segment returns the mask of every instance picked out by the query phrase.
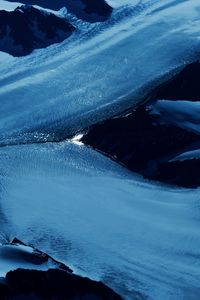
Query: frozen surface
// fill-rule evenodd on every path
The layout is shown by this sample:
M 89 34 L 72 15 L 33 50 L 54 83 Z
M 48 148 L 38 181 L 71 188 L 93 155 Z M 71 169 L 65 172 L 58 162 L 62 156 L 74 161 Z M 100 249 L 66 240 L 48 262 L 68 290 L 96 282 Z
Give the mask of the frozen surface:
M 196 149 L 198 150 L 193 150 L 185 152 L 182 153 L 171 160 L 169 161 L 183 161 L 193 159 L 200 159 L 200 149 Z
M 71 266 L 77 273 L 102 280 L 117 291 L 127 299 L 133 300 L 136 292 L 139 300 L 145 297 L 154 300 L 200 300 L 200 235 L 199 231 L 200 215 L 200 189 L 188 190 L 168 187 L 145 181 L 98 153 L 80 144 L 78 139 L 56 143 L 48 143 L 49 140 L 55 141 L 60 133 L 67 135 L 89 124 L 137 103 L 141 99 L 138 95 L 148 91 L 155 80 L 157 84 L 161 77 L 195 59 L 200 47 L 200 3 L 196 0 L 185 1 L 177 0 L 154 1 L 137 1 L 135 7 L 120 7 L 119 1 L 111 19 L 103 24 L 90 25 L 73 19 L 78 28 L 76 33 L 68 40 L 43 50 L 38 50 L 24 58 L 15 59 L 0 53 L 0 144 L 0 224 L 1 228 L 0 241 L 2 243 L 16 236 L 26 243 L 32 243 L 38 248 Z M 193 117 L 197 118 L 198 110 L 196 106 L 191 109 Z
M 94 121 L 96 121 L 138 102 L 138 89 L 140 89 L 140 94 L 148 91 L 148 85 L 154 80 L 193 59 L 199 49 L 199 14 L 200 4 L 197 0 L 185 1 L 142 1 L 135 7 L 121 7 L 115 10 L 111 19 L 103 24 L 89 25 L 79 23 L 79 30 L 69 39 L 59 45 L 55 45 L 43 50 L 38 50 L 28 57 L 0 63 L 1 72 L 0 85 L 0 100 L 1 104 L 0 117 L 0 141 L 8 139 L 7 143 L 14 143 L 24 134 L 23 140 L 38 140 L 42 134 L 47 135 L 47 140 L 53 138 L 48 138 L 48 134 L 53 135 L 58 128 L 67 134 Z
M 200 277 L 199 268 L 200 243 L 199 226 L 199 191 L 163 188 L 149 182 L 145 182 L 108 159 L 90 149 L 68 142 L 64 142 L 59 144 L 29 145 L 1 148 L 0 153 L 1 162 L 0 175 L 2 208 L 10 223 L 10 238 L 17 236 L 26 242 L 31 242 L 38 248 L 72 266 L 76 272 L 97 279 L 101 279 L 128 299 L 134 299 L 135 291 L 147 296 L 151 299 L 199 299 L 199 281 Z
M 34 256 L 33 249 L 30 247 L 19 245 L 21 246 L 15 245 L 3 245 L 1 246 L 0 247 L 0 277 L 5 277 L 6 273 L 12 270 L 18 269 L 19 268 L 32 269 L 43 270 L 47 270 L 50 268 L 56 268 L 56 264 L 51 261 L 50 259 L 46 262 L 40 262 L 38 257 L 38 263 L 36 258 L 34 263 Z
M 5 0 L 0 0 L 0 10 L 12 11 L 17 7 L 22 4 L 20 4 L 20 3 L 16 1 L 17 2 L 9 2 Z
M 200 102 L 184 101 L 160 100 L 155 103 L 149 107 L 151 114 L 154 114 L 160 116 L 159 122 L 163 124 L 174 125 L 185 129 L 195 133 L 200 134 Z

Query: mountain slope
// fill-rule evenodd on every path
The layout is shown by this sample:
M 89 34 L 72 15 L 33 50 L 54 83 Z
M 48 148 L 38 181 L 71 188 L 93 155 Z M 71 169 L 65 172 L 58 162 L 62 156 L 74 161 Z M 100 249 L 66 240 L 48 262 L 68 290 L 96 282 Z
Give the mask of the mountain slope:
M 21 6 L 10 12 L 4 10 L 0 11 L 0 50 L 8 53 L 14 56 L 22 56 L 31 53 L 34 49 L 46 47 L 54 43 L 57 43 L 62 41 L 71 35 L 75 28 L 64 19 L 59 18 L 53 14 L 49 13 L 48 14 L 33 7 L 29 6 Z
M 54 10 L 58 10 L 62 8 L 62 7 L 66 7 L 68 11 L 76 15 L 77 17 L 90 22 L 94 22 L 105 21 L 110 15 L 112 11 L 112 9 L 110 5 L 108 5 L 106 1 L 102 0 L 63 0 L 59 1 L 51 0 L 47 1 L 43 0 L 22 0 L 21 3 L 32 5 L 36 5 L 40 6 L 44 8 L 48 8 Z M 7 0 L 10 2 L 15 2 L 15 0 Z

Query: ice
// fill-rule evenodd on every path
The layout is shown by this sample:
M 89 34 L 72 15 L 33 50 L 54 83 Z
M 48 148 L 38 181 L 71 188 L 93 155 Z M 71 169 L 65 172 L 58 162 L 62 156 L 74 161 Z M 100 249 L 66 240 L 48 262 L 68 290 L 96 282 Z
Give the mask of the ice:
M 181 100 L 180 101 L 166 100 L 158 100 L 157 102 L 149 106 L 149 109 L 151 114 L 155 114 L 160 116 L 159 122 L 163 124 L 174 125 L 185 129 L 195 133 L 200 134 L 200 102 L 185 101 Z
M 0 53 L 0 194 L 0 222 L 1 228 L 0 241 L 1 245 L 15 237 L 30 244 L 70 266 L 77 273 L 101 280 L 120 293 L 125 299 L 129 299 L 172 300 L 186 299 L 199 300 L 200 290 L 200 242 L 199 225 L 200 219 L 200 189 L 192 190 L 166 186 L 142 179 L 103 155 L 81 144 L 79 130 L 90 124 L 112 115 L 132 105 L 137 105 L 143 95 L 165 78 L 174 74 L 187 63 L 194 60 L 199 52 L 200 46 L 199 31 L 194 29 L 199 27 L 200 5 L 198 0 L 182 1 L 139 1 L 135 7 L 117 7 L 111 19 L 104 24 L 91 25 L 79 22 L 80 27 L 73 36 L 59 45 L 54 45 L 23 58 L 14 58 Z M 198 104 L 190 104 L 191 115 L 198 120 Z M 64 137 L 76 133 L 74 138 L 57 143 L 60 136 Z M 178 101 L 176 105 L 165 106 L 169 113 L 177 109 Z M 188 110 L 188 103 L 182 102 L 186 106 L 186 110 L 178 110 L 175 116 Z M 4 271 L 10 265 L 5 262 Z
M 138 0 L 107 0 L 107 3 L 113 7 L 115 8 L 125 5 L 129 5 L 127 4 L 131 5 L 135 5 L 139 4 L 140 1 Z
M 17 7 L 22 4 L 20 4 L 20 3 L 16 1 L 17 2 L 9 2 L 5 0 L 0 0 L 0 10 L 12 11 Z
M 15 236 L 27 243 L 31 243 L 36 247 L 71 266 L 78 273 L 96 279 L 101 279 L 128 299 L 133 299 L 135 291 L 148 295 L 149 299 L 199 299 L 199 251 L 200 247 L 199 224 L 199 190 L 187 190 L 175 188 L 168 188 L 145 181 L 93 150 L 68 142 L 58 144 L 26 145 L 7 147 L 0 149 L 0 183 L 3 188 L 1 192 L 1 200 L 2 208 L 11 223 L 10 239 Z
M 61 128 L 67 135 L 93 122 L 104 118 L 137 103 L 140 95 L 148 91 L 148 85 L 152 86 L 162 76 L 194 59 L 200 43 L 198 32 L 188 33 L 188 29 L 192 27 L 199 18 L 199 10 L 200 4 L 196 1 L 190 1 L 174 1 L 172 5 L 154 12 L 163 4 L 147 2 L 130 11 L 128 16 L 124 16 L 121 10 L 122 19 L 116 20 L 117 11 L 113 14 L 114 25 L 103 29 L 101 24 L 91 25 L 92 30 L 97 33 L 93 37 L 86 31 L 78 32 L 72 37 L 61 44 L 42 50 L 38 50 L 28 57 L 17 59 L 11 62 L 0 63 L 1 70 L 0 91 L 1 111 L 0 109 L 1 126 L 0 133 L 1 139 L 10 138 L 15 143 L 19 135 L 26 134 L 26 139 L 33 140 L 41 133 L 54 135 L 56 129 Z M 165 1 L 167 5 L 173 1 Z M 98 27 L 102 29 L 98 34 Z
M 19 268 L 32 269 L 44 270 L 48 270 L 50 267 L 54 268 L 56 267 L 52 263 L 46 262 L 34 264 L 33 262 L 34 260 L 33 252 L 32 248 L 23 246 L 9 245 L 2 245 L 4 246 L 0 246 L 0 278 L 5 277 L 6 273 L 12 270 L 15 270 Z
M 200 159 L 200 151 L 198 148 L 197 150 L 193 150 L 184 152 L 177 156 L 171 160 L 170 161 L 170 162 L 177 161 L 181 161 L 193 159 Z

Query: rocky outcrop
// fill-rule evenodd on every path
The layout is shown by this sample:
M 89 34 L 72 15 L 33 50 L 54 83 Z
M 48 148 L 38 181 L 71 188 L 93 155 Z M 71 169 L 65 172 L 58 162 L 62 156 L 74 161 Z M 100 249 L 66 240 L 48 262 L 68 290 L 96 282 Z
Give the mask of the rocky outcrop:
M 39 48 L 43 48 L 55 43 L 61 42 L 65 39 L 70 36 L 75 29 L 72 25 L 62 18 L 60 18 L 55 15 L 50 13 L 46 13 L 40 10 L 33 7 L 24 5 L 15 9 L 15 10 L 10 12 L 2 10 L 0 12 L 0 51 L 6 52 L 14 56 L 21 56 L 29 54 L 35 49 Z
M 33 268 L 35 264 L 35 266 L 39 266 L 44 265 L 53 266 L 59 269 L 66 271 L 70 273 L 74 272 L 67 266 L 61 262 L 58 261 L 46 253 L 42 252 L 41 250 L 37 249 L 31 245 L 27 245 L 23 243 L 23 242 L 16 238 L 14 238 L 12 242 L 8 244 L 3 246 L 6 252 L 10 251 L 12 253 L 12 257 L 15 257 L 15 260 L 23 261 L 27 263 L 31 263 Z
M 200 88 L 198 85 L 198 78 L 200 78 L 200 64 L 197 62 L 187 66 L 176 76 L 154 90 L 152 94 L 148 97 L 149 102 L 139 106 L 138 108 L 127 111 L 122 114 L 94 125 L 87 129 L 86 134 L 82 137 L 82 142 L 102 152 L 130 169 L 141 174 L 147 178 L 186 187 L 196 187 L 200 185 L 200 157 L 191 158 L 187 158 L 183 160 L 174 159 L 179 155 L 185 152 L 200 149 L 200 121 L 198 117 L 199 110 L 189 101 L 181 101 L 173 102 L 177 99 L 185 99 L 184 94 L 190 100 L 200 100 Z M 173 99 L 173 101 L 155 100 L 158 96 L 161 99 Z M 200 102 L 193 103 L 200 108 Z
M 123 299 L 111 289 L 102 283 L 87 278 L 72 274 L 72 270 L 62 263 L 57 261 L 47 254 L 31 246 L 27 245 L 15 238 L 12 242 L 2 247 L 9 257 L 13 260 L 19 259 L 22 267 L 8 272 L 4 278 L 0 278 L 0 300 L 15 300 L 13 299 L 21 300 L 52 300 L 50 299 L 59 300 L 75 299 L 88 300 L 92 299 L 105 300 L 118 300 Z M 23 263 L 27 266 L 27 263 L 32 264 L 32 268 L 27 269 L 23 268 Z M 40 270 L 45 263 L 49 268 L 45 270 Z M 0 256 L 2 254 L 0 250 Z
M 162 85 L 155 89 L 151 96 L 151 99 L 160 99 L 179 100 L 183 100 L 200 101 L 200 87 L 199 83 L 200 69 L 200 61 L 195 62 L 185 66 L 178 74 L 174 76 L 169 80 L 168 80 Z
M 110 7 L 105 0 L 63 0 L 59 1 L 51 0 L 46 1 L 38 0 L 22 0 L 21 3 L 32 5 L 36 5 L 40 6 L 44 8 L 48 8 L 54 10 L 58 10 L 62 8 L 62 7 L 66 7 L 69 12 L 74 14 L 79 18 L 89 22 L 98 22 L 105 21 L 111 15 L 112 11 L 111 5 Z M 11 2 L 15 2 L 15 0 L 8 0 Z
M 7 273 L 5 279 L 2 281 L 0 281 L 0 294 L 2 300 L 19 299 L 28 300 L 33 299 L 37 299 L 45 300 L 49 299 L 62 300 L 68 300 L 66 299 L 75 300 L 82 299 L 88 300 L 92 299 L 105 300 L 118 300 L 122 299 L 122 298 L 102 283 L 98 282 L 62 271 L 57 269 L 50 269 L 47 271 L 32 270 L 19 269 Z

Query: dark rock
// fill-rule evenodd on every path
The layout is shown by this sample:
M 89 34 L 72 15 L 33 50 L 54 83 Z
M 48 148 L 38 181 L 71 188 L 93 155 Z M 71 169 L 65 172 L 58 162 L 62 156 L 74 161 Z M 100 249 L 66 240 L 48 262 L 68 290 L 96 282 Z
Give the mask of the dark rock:
M 9 243 L 12 245 L 19 245 L 28 246 L 26 244 L 21 241 L 17 238 L 16 237 Z
M 31 256 L 32 269 L 19 268 L 8 272 L 4 278 L 0 278 L 0 299 L 3 300 L 27 300 L 39 299 L 44 300 L 61 300 L 74 299 L 96 300 L 94 299 L 103 300 L 118 300 L 123 299 L 111 289 L 101 282 L 94 281 L 74 274 L 72 274 L 72 270 L 62 263 L 57 261 L 47 254 L 31 246 L 28 246 L 16 238 L 6 246 L 2 246 L 4 250 L 9 252 L 11 250 L 15 254 L 16 249 L 22 250 L 20 255 L 25 256 L 21 263 L 30 261 Z M 42 263 L 48 262 L 46 271 L 37 270 L 38 262 Z M 13 259 L 17 259 L 16 255 L 14 255 Z M 34 263 L 36 258 L 36 264 Z M 16 261 L 14 261 L 14 262 L 16 266 Z
M 159 124 L 156 116 L 148 114 L 145 104 L 134 111 L 130 112 L 127 116 L 121 116 L 117 118 L 110 119 L 98 124 L 91 126 L 87 134 L 83 136 L 82 141 L 86 144 L 91 146 L 116 160 L 133 171 L 141 173 L 144 176 L 148 178 L 169 182 L 168 178 L 160 174 L 162 169 L 158 172 L 158 167 L 162 162 L 166 161 L 177 154 L 181 152 L 188 147 L 200 141 L 200 137 L 199 135 L 174 126 L 163 125 Z M 181 181 L 177 182 L 174 180 L 174 184 L 180 184 Z
M 72 300 L 73 299 L 85 299 L 114 300 L 118 300 L 123 299 L 109 288 L 102 283 L 91 280 L 87 278 L 80 277 L 80 276 L 71 274 L 67 272 L 55 269 L 50 269 L 47 271 L 30 270 L 20 269 L 16 269 L 18 270 L 8 272 L 6 275 L 5 281 L 1 282 L 0 280 L 0 294 L 2 300 L 6 300 L 13 299 L 13 297 L 18 297 L 17 299 L 53 299 L 63 300 L 68 299 Z
M 22 0 L 21 3 L 32 5 L 36 5 L 40 6 L 44 8 L 49 8 L 53 10 L 58 10 L 62 8 L 62 7 L 66 7 L 68 11 L 74 14 L 79 18 L 85 20 L 89 22 L 97 22 L 104 21 L 110 16 L 112 12 L 112 8 L 109 6 L 105 0 L 59 0 L 61 1 L 50 0 L 46 1 L 42 0 Z M 8 0 L 11 2 L 17 2 L 14 0 Z
M 159 99 L 180 100 L 185 100 L 200 101 L 200 86 L 199 82 L 200 74 L 200 61 L 195 62 L 188 65 L 180 72 L 174 77 L 173 77 L 162 85 L 155 89 L 155 90 L 151 97 L 153 99 Z
M 188 159 L 190 160 L 179 161 L 165 162 L 160 164 L 158 168 L 159 175 L 159 179 L 162 181 L 167 182 L 170 184 L 177 184 L 177 185 L 186 187 L 191 188 L 197 188 L 200 184 L 200 159 Z
M 14 56 L 21 56 L 29 54 L 35 49 L 39 48 L 43 48 L 55 43 L 61 42 L 65 39 L 71 35 L 75 28 L 64 19 L 60 18 L 53 14 L 49 13 L 45 13 L 33 7 L 24 5 L 15 9 L 15 10 L 10 12 L 4 11 L 0 11 L 0 50 L 8 53 Z
M 180 127 L 175 124 L 162 124 L 159 120 L 160 116 L 150 113 L 148 106 L 149 102 L 115 117 L 93 125 L 86 130 L 86 134 L 82 137 L 82 142 L 102 152 L 131 170 L 138 172 L 147 178 L 182 186 L 187 187 L 197 187 L 200 183 L 200 170 L 198 160 L 190 160 L 182 162 L 169 162 L 173 157 L 185 151 L 200 148 L 200 136 L 198 132 L 194 132 Z M 196 62 L 187 66 L 176 76 L 160 86 L 156 88 L 147 98 L 153 106 L 153 99 L 183 99 L 196 100 L 200 99 L 200 87 L 198 83 L 200 75 L 200 63 Z M 181 100 L 178 104 L 181 105 Z
M 40 265 L 48 262 L 55 265 L 56 267 L 60 269 L 68 272 L 71 273 L 73 272 L 70 268 L 63 263 L 54 259 L 54 258 L 47 254 L 37 249 L 31 245 L 27 245 L 23 243 L 23 242 L 16 238 L 14 238 L 10 245 L 15 246 L 19 246 L 19 249 L 21 245 L 23 246 L 32 248 L 32 253 L 23 251 L 23 256 L 25 260 L 30 262 L 35 265 Z

